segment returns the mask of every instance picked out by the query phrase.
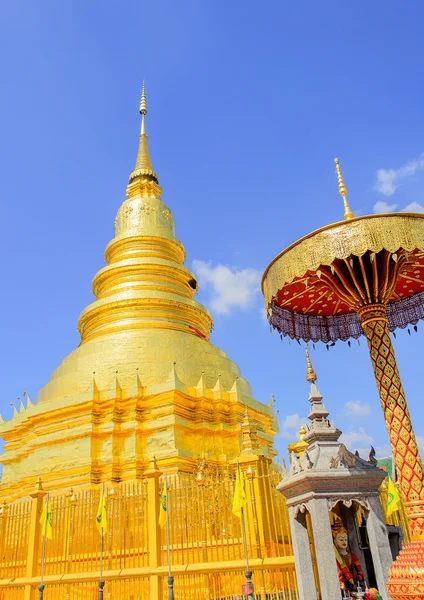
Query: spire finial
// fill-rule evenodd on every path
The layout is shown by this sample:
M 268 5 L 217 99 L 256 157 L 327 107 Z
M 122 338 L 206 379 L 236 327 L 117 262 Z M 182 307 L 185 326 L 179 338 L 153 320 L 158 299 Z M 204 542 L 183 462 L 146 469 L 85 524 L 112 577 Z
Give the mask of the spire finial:
M 354 216 L 349 206 L 347 199 L 347 191 L 343 179 L 341 172 L 338 158 L 335 158 L 334 160 L 338 183 L 339 192 L 343 199 L 344 205 L 344 219 L 347 220 L 353 218 Z
M 306 358 L 307 367 L 306 380 L 311 383 L 314 383 L 317 379 L 316 373 L 314 371 L 311 361 L 307 344 L 305 344 L 305 348 Z
M 145 114 L 146 116 L 148 111 L 147 107 L 147 103 L 145 91 L 145 84 L 143 80 L 142 87 L 142 91 L 140 103 L 139 111 L 142 116 L 141 125 L 141 135 L 146 135 L 145 128 Z
M 148 111 L 145 90 L 145 83 L 143 79 L 142 86 L 142 91 L 140 105 L 139 111 L 141 115 L 146 115 Z
M 142 89 L 139 111 L 141 115 L 141 126 L 138 151 L 137 156 L 135 169 L 131 174 L 129 179 L 130 183 L 136 178 L 140 178 L 143 180 L 152 181 L 158 185 L 158 179 L 157 175 L 153 170 L 148 150 L 146 130 L 145 129 L 145 116 L 148 112 L 145 88 L 145 84 L 143 80 Z

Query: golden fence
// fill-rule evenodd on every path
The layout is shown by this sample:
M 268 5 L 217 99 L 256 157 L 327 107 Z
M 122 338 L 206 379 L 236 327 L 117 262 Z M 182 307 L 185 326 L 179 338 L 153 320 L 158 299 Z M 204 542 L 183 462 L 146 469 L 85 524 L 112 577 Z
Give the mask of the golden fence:
M 168 509 L 170 528 L 171 571 L 174 576 L 175 600 L 223 600 L 241 598 L 241 589 L 245 579 L 246 563 L 240 519 L 232 513 L 235 478 L 235 466 L 225 468 L 209 467 L 204 461 L 196 474 L 176 473 L 168 475 Z M 168 551 L 166 531 L 158 525 L 160 498 L 163 485 L 163 476 L 153 463 L 141 481 L 106 486 L 107 496 L 107 529 L 103 544 L 104 599 L 148 600 L 163 600 L 167 599 Z M 247 501 L 245 512 L 246 534 L 249 564 L 257 598 L 263 600 L 296 600 L 297 596 L 293 554 L 290 536 L 288 514 L 284 499 L 275 489 L 279 476 L 264 457 L 250 456 L 241 466 L 245 473 Z M 50 495 L 53 525 L 53 540 L 47 540 L 45 554 L 44 600 L 97 600 L 100 563 L 100 536 L 95 523 L 100 491 L 98 487 L 91 489 L 83 489 Z M 46 493 L 39 488 L 30 499 L 3 506 L 0 515 L 0 600 L 31 600 L 37 598 L 41 571 L 43 537 L 39 521 Z

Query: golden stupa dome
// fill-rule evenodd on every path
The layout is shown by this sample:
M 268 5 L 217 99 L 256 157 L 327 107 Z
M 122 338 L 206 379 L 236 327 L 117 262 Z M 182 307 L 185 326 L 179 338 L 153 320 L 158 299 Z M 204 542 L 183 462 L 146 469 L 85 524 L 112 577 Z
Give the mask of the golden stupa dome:
M 127 197 L 118 210 L 115 222 L 115 236 L 106 247 L 105 256 L 106 264 L 94 277 L 92 287 L 96 300 L 82 311 L 78 323 L 81 339 L 79 347 L 63 360 L 39 394 L 39 402 L 54 402 L 58 398 L 84 392 L 92 385 L 94 372 L 98 388 L 109 388 L 118 374 L 121 387 L 133 385 L 136 370 L 142 386 L 163 386 L 171 376 L 174 363 L 179 381 L 182 385 L 190 387 L 197 385 L 201 376 L 206 387 L 214 388 L 219 378 L 224 389 L 231 390 L 237 378 L 238 391 L 248 398 L 252 398 L 249 384 L 241 378 L 238 367 L 218 348 L 210 343 L 209 338 L 212 322 L 209 311 L 194 299 L 197 289 L 197 282 L 193 273 L 184 265 L 185 253 L 183 245 L 176 239 L 174 222 L 171 211 L 161 198 L 162 193 L 157 175 L 153 170 L 149 154 L 144 120 L 147 112 L 144 85 L 140 109 L 142 120 L 136 164 L 127 187 Z
M 144 91 L 141 106 L 142 122 L 136 166 L 130 176 L 125 200 L 119 208 L 115 222 L 115 235 L 106 247 L 105 256 L 106 265 L 95 274 L 92 285 L 95 300 L 81 312 L 78 323 L 81 340 L 79 346 L 64 359 L 38 394 L 38 404 L 25 406 L 6 423 L 0 422 L 0 434 L 6 442 L 2 461 L 4 465 L 0 496 L 19 497 L 26 494 L 40 474 L 50 490 L 62 488 L 64 484 L 87 485 L 111 480 L 115 482 L 140 478 L 154 455 L 162 467 L 192 472 L 199 457 L 206 454 L 217 463 L 233 459 L 239 455 L 240 429 L 247 405 L 250 411 L 258 450 L 270 458 L 274 457 L 273 437 L 277 427 L 272 407 L 253 400 L 249 384 L 241 377 L 237 365 L 209 341 L 212 320 L 208 310 L 194 299 L 197 289 L 196 276 L 184 265 L 185 253 L 183 245 L 176 239 L 172 214 L 162 199 L 157 174 L 153 171 L 148 151 L 144 120 L 147 109 Z

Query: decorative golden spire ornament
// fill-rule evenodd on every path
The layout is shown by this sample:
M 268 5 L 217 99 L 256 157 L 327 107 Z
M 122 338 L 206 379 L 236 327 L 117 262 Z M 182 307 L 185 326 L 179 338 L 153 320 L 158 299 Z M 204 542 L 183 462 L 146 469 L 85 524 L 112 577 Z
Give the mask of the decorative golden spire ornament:
M 317 380 L 317 376 L 313 369 L 309 353 L 308 346 L 309 345 L 305 344 L 305 348 L 306 358 L 307 367 L 306 380 L 311 383 L 313 383 Z
M 343 179 L 341 172 L 338 158 L 335 158 L 334 161 L 337 175 L 339 192 L 343 199 L 344 205 L 344 220 L 350 219 L 354 217 L 354 215 L 349 206 L 347 199 L 347 191 Z
M 135 168 L 131 174 L 129 180 L 130 184 L 135 178 L 140 178 L 144 180 L 153 181 L 158 184 L 158 175 L 153 171 L 148 149 L 147 138 L 145 126 L 145 117 L 148 111 L 144 80 L 142 86 L 142 91 L 139 109 L 141 116 L 141 125 L 138 151 Z
M 288 452 L 289 454 L 293 452 L 297 454 L 302 457 L 305 451 L 309 446 L 308 442 L 304 441 L 304 437 L 306 433 L 305 427 L 302 424 L 298 432 L 299 436 L 298 441 L 289 443 L 288 448 Z
M 142 85 L 142 93 L 140 103 L 139 111 L 142 116 L 141 130 L 141 134 L 145 134 L 145 118 L 144 118 L 148 111 L 145 90 L 145 84 L 143 80 Z

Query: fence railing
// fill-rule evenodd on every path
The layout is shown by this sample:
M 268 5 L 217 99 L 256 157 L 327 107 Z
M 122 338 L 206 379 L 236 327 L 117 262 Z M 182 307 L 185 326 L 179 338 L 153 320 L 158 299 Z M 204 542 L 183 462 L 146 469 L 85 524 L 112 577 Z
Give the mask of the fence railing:
M 240 519 L 232 513 L 235 478 L 235 465 L 224 468 L 209 467 L 204 460 L 196 474 L 168 473 L 168 509 L 169 513 L 171 566 L 176 600 L 219 600 L 240 598 L 246 563 Z M 107 531 L 103 543 L 104 599 L 164 600 L 167 596 L 166 578 L 168 569 L 166 531 L 158 526 L 159 503 L 163 482 L 163 476 L 153 462 L 141 481 L 106 486 L 107 498 Z M 297 597 L 294 564 L 287 510 L 283 496 L 274 489 L 280 477 L 264 457 L 246 456 L 240 462 L 245 478 L 247 501 L 245 516 L 248 555 L 257 597 L 263 600 L 292 600 Z M 100 536 L 95 523 L 100 489 L 81 489 L 50 494 L 54 538 L 46 543 L 44 600 L 96 600 L 100 564 Z M 41 569 L 43 533 L 39 522 L 46 492 L 39 487 L 30 498 L 3 506 L 0 515 L 0 600 L 30 600 L 36 598 Z

